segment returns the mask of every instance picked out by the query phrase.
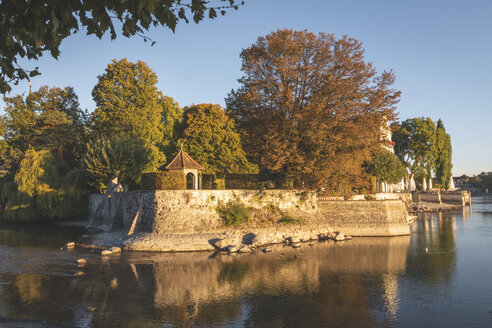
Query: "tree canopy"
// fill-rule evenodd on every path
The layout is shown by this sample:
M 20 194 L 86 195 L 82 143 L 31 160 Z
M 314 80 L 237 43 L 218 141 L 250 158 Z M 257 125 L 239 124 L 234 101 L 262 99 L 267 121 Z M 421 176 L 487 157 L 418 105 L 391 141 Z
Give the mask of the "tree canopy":
M 431 118 L 418 117 L 409 119 L 402 122 L 400 127 L 393 133 L 393 140 L 395 143 L 395 153 L 406 165 L 419 181 L 430 178 L 435 174 L 437 183 L 445 188 L 449 187 L 452 167 L 451 157 L 452 153 L 451 140 L 450 135 L 446 133 L 443 122 L 439 119 L 436 125 Z
M 19 58 L 38 59 L 47 51 L 56 59 L 60 54 L 60 46 L 62 41 L 69 36 L 78 32 L 83 28 L 88 35 L 94 35 L 101 39 L 108 32 L 113 40 L 117 37 L 119 27 L 121 35 L 128 37 L 139 35 L 146 41 L 155 42 L 142 34 L 151 27 L 163 26 L 173 31 L 181 20 L 187 22 L 190 15 L 195 23 L 199 23 L 207 16 L 212 19 L 216 17 L 218 12 L 224 16 L 227 9 L 237 9 L 244 2 L 236 0 L 192 0 L 188 1 L 176 0 L 155 0 L 137 1 L 115 0 L 53 0 L 49 1 L 39 0 L 24 1 L 14 0 L 1 0 L 0 5 L 0 85 L 0 93 L 11 91 L 10 83 L 16 84 L 22 79 L 27 79 L 39 74 L 37 68 L 30 71 L 22 68 L 18 64 Z
M 110 137 L 114 135 L 131 137 L 143 140 L 151 147 L 155 157 L 161 164 L 165 162 L 165 157 L 158 147 L 163 141 L 164 136 L 163 115 L 163 96 L 156 86 L 158 81 L 155 73 L 142 60 L 135 63 L 129 62 L 127 59 L 113 60 L 107 67 L 104 74 L 98 77 L 98 82 L 94 88 L 92 94 L 97 107 L 91 117 L 91 127 L 97 136 Z
M 16 157 L 31 148 L 38 150 L 49 150 L 58 157 L 58 163 L 66 168 L 77 166 L 76 162 L 81 156 L 81 151 L 80 145 L 85 137 L 85 126 L 88 115 L 80 109 L 77 96 L 71 87 L 63 88 L 42 86 L 39 90 L 31 93 L 27 96 L 19 95 L 4 98 L 6 105 L 3 120 L 4 129 L 3 137 L 9 146 L 9 158 L 4 158 L 4 164 L 12 163 L 12 156 Z M 9 169 L 8 165 L 3 169 Z
M 238 80 L 242 86 L 231 92 L 226 100 L 228 110 L 235 119 L 243 134 L 245 147 L 253 162 L 258 164 L 262 170 L 267 170 L 311 184 L 336 189 L 349 188 L 366 180 L 362 164 L 370 158 L 372 151 L 381 146 L 381 126 L 395 117 L 395 106 L 399 99 L 400 92 L 391 88 L 395 78 L 391 71 L 378 74 L 372 64 L 364 61 L 364 51 L 361 42 L 347 36 L 337 39 L 331 34 L 320 33 L 316 34 L 305 31 L 279 30 L 259 39 L 252 46 L 243 50 L 241 54 L 243 76 Z
M 452 176 L 452 152 L 451 139 L 450 135 L 446 131 L 444 125 L 441 119 L 438 119 L 436 126 L 436 152 L 437 150 L 435 166 L 436 182 L 442 186 L 447 189 L 449 186 L 450 180 Z
M 183 124 L 179 135 L 181 136 L 185 150 L 199 163 L 206 168 L 206 173 L 210 173 L 219 176 L 223 176 L 227 173 L 252 173 L 256 171 L 256 167 L 247 161 L 246 155 L 243 149 L 240 137 L 233 119 L 230 118 L 219 105 L 205 104 L 201 104 L 188 107 L 184 110 Z
M 373 154 L 371 162 L 368 163 L 366 167 L 367 173 L 373 176 L 379 181 L 388 182 L 386 183 L 394 184 L 399 182 L 408 175 L 408 174 L 404 165 L 396 156 L 394 153 L 385 149 L 381 149 L 380 151 Z
M 106 137 L 100 137 L 90 141 L 87 145 L 87 151 L 83 160 L 86 171 L 88 175 L 88 184 L 100 192 L 104 192 L 108 181 L 117 173 L 123 183 L 129 184 L 133 187 L 139 183 L 142 173 L 147 169 L 154 169 L 157 163 L 152 163 L 152 151 L 147 143 L 142 140 L 126 136 L 114 136 L 110 138 Z

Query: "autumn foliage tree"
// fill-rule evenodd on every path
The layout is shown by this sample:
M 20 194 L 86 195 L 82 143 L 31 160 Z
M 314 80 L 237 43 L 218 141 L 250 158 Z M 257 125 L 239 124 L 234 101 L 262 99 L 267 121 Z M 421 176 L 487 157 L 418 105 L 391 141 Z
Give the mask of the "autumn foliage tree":
M 259 164 L 260 169 L 282 174 L 287 178 L 309 185 L 328 188 L 339 191 L 346 191 L 363 184 L 366 178 L 362 164 L 370 159 L 372 151 L 381 146 L 381 127 L 385 119 L 391 121 L 395 116 L 395 105 L 399 99 L 400 92 L 391 88 L 395 78 L 391 71 L 378 74 L 372 64 L 364 61 L 364 51 L 361 42 L 347 36 L 337 39 L 331 34 L 316 34 L 305 31 L 279 30 L 259 39 L 252 46 L 243 50 L 241 54 L 243 75 L 239 80 L 241 86 L 226 98 L 228 112 L 234 117 L 243 133 L 246 149 L 253 162 Z

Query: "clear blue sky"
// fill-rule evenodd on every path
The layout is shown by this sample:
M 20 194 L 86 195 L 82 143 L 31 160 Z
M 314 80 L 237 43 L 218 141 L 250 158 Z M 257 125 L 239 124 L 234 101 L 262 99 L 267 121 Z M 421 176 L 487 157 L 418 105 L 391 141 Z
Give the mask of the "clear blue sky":
M 237 80 L 241 75 L 239 54 L 242 48 L 250 46 L 258 36 L 267 34 L 273 30 L 285 28 L 333 33 L 338 37 L 346 34 L 363 42 L 366 50 L 366 60 L 374 63 L 378 71 L 393 69 L 397 77 L 396 87 L 403 92 L 398 108 L 400 119 L 427 115 L 435 120 L 441 118 L 452 137 L 453 151 L 454 175 L 477 174 L 483 171 L 492 171 L 492 106 L 490 100 L 492 93 L 492 0 L 429 0 L 423 1 L 383 0 L 246 0 L 245 6 L 224 16 L 197 24 L 180 24 L 175 34 L 163 28 L 151 30 L 147 35 L 158 42 L 152 47 L 137 37 L 130 39 L 121 37 L 111 42 L 108 37 L 102 40 L 80 33 L 65 40 L 62 44 L 60 59 L 54 60 L 47 53 L 40 61 L 23 64 L 27 68 L 39 66 L 43 74 L 33 79 L 33 91 L 45 84 L 58 87 L 73 86 L 80 99 L 81 107 L 92 111 L 94 107 L 91 95 L 93 87 L 111 59 L 127 58 L 132 61 L 143 60 L 158 74 L 160 90 L 178 101 L 182 106 L 206 102 L 224 105 L 224 98 L 231 89 L 238 86 Z M 28 83 L 24 82 L 13 90 L 12 94 L 28 91 Z M 0 109 L 5 105 L 0 100 Z

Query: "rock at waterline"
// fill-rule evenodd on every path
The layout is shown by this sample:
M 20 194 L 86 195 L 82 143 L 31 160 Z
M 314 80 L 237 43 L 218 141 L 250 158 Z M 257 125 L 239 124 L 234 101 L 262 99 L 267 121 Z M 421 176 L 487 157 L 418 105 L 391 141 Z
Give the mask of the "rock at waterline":
M 77 272 L 72 276 L 76 277 L 84 275 L 84 272 L 80 271 L 78 272 Z
M 101 253 L 102 256 L 106 256 L 114 254 L 109 250 L 103 250 Z
M 116 254 L 121 253 L 121 248 L 119 247 L 111 247 L 110 252 L 111 250 L 112 254 Z
M 75 242 L 69 242 L 65 244 L 65 248 L 74 248 L 75 246 Z
M 238 253 L 250 253 L 253 251 L 247 246 L 242 246 L 238 249 Z
M 228 247 L 233 245 L 234 243 L 232 239 L 228 238 L 223 238 L 225 239 L 220 239 L 215 242 L 214 245 L 217 249 L 222 250 L 220 249 L 225 249 Z
M 342 233 L 338 233 L 335 238 L 335 241 L 344 241 L 346 239 L 344 234 Z
M 292 246 L 294 248 L 300 248 L 301 247 L 301 243 L 300 242 L 298 243 L 293 243 Z
M 88 262 L 84 259 L 78 259 L 77 261 L 77 265 L 82 266 L 86 264 Z
M 269 248 L 265 248 L 261 250 L 263 251 L 261 252 L 267 253 L 273 251 Z
M 351 240 L 352 238 L 353 237 L 349 235 L 345 235 L 345 240 Z
M 239 248 L 236 246 L 234 245 L 230 245 L 226 247 L 227 252 L 230 253 L 234 253 L 238 252 Z

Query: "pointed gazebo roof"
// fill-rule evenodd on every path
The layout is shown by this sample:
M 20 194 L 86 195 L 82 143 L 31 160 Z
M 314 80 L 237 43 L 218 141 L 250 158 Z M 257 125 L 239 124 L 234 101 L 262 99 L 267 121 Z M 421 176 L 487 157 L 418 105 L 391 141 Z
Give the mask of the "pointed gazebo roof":
M 182 150 L 180 150 L 180 151 L 172 161 L 166 166 L 166 170 L 174 171 L 179 170 L 193 169 L 194 170 L 204 171 L 206 169 L 203 167 L 191 158 L 187 153 Z

